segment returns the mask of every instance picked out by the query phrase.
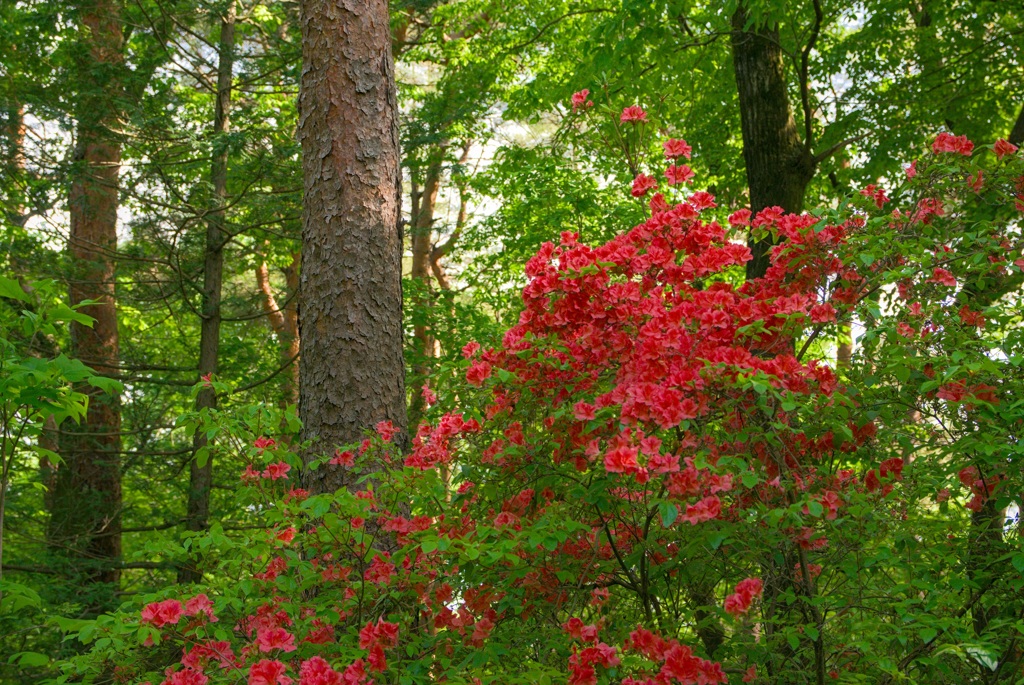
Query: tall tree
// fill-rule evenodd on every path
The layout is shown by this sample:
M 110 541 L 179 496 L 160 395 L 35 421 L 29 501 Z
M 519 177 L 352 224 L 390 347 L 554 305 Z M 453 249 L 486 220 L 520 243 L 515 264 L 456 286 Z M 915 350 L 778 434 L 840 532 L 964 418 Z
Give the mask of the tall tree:
M 780 206 L 788 212 L 802 212 L 806 189 L 815 172 L 816 163 L 811 153 L 811 125 L 810 112 L 805 112 L 806 127 L 805 138 L 798 132 L 788 95 L 788 84 L 783 51 L 777 22 L 763 19 L 754 23 L 745 6 L 741 3 L 732 16 L 731 44 L 740 115 L 744 158 L 751 211 L 755 213 L 768 206 Z M 767 270 L 770 241 L 751 239 L 750 244 L 754 258 L 746 265 L 748 278 L 761 276 Z M 814 32 L 819 31 L 821 19 L 819 15 Z M 813 48 L 813 36 L 807 50 Z
M 118 375 L 119 358 L 118 316 L 115 295 L 115 255 L 117 247 L 118 180 L 121 157 L 118 104 L 122 102 L 123 40 L 120 3 L 116 0 L 87 0 L 78 6 L 79 40 L 76 69 L 80 90 L 77 95 L 75 164 L 68 200 L 70 223 L 68 251 L 73 267 L 70 282 L 70 301 L 74 305 L 92 301 L 81 310 L 95 320 L 92 326 L 71 323 L 72 352 L 101 375 Z M 82 424 L 67 431 L 62 449 L 64 464 L 59 470 L 54 492 L 50 539 L 60 550 L 70 553 L 86 581 L 105 584 L 108 590 L 119 584 L 121 547 L 121 476 L 120 472 L 121 416 L 119 397 L 106 396 L 94 388 L 83 388 L 89 395 L 88 413 Z M 113 597 L 99 593 L 93 601 L 98 608 L 109 604 Z
M 220 342 L 222 288 L 224 265 L 224 251 L 227 235 L 224 229 L 227 197 L 230 119 L 235 41 L 236 8 L 234 0 L 230 0 L 221 18 L 218 48 L 217 87 L 213 127 L 213 152 L 210 175 L 212 190 L 212 206 L 206 222 L 206 236 L 202 301 L 200 347 L 198 366 L 200 375 L 208 376 L 217 372 Z M 197 429 L 193 444 L 193 458 L 190 464 L 190 482 L 187 504 L 186 527 L 193 532 L 207 528 L 210 510 L 210 493 L 212 485 L 212 455 L 206 450 L 207 438 L 203 431 Z M 197 394 L 196 411 L 216 408 L 216 393 L 211 385 L 204 385 Z M 195 582 L 201 578 L 201 569 L 186 565 L 178 574 L 179 582 Z
M 387 1 L 338 3 L 327 0 L 304 0 L 301 8 L 303 68 L 299 100 L 300 113 L 299 134 L 303 155 L 304 201 L 300 323 L 300 412 L 304 438 L 313 441 L 310 456 L 359 439 L 367 428 L 389 419 L 404 435 L 406 424 L 402 330 L 400 187 L 397 101 Z M 311 475 L 310 489 L 317 493 L 352 485 L 341 470 L 321 469 Z

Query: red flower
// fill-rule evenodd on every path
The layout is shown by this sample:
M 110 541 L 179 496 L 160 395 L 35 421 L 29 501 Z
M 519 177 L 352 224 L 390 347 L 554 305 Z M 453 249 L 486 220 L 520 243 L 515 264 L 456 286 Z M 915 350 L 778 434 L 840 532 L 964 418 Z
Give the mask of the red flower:
M 624 108 L 619 119 L 621 123 L 632 122 L 646 122 L 646 112 L 640 107 L 635 105 Z
M 885 460 L 880 463 L 879 472 L 881 478 L 887 478 L 891 476 L 896 480 L 902 480 L 902 472 L 904 465 L 902 458 L 896 457 Z
M 495 518 L 493 522 L 493 526 L 500 528 L 510 526 L 517 526 L 519 518 L 514 514 L 510 512 L 500 512 Z
M 594 102 L 588 102 L 587 99 L 590 91 L 588 89 L 584 89 L 575 93 L 571 97 L 572 108 L 575 112 L 580 106 L 592 106 Z
M 367 658 L 371 671 L 382 672 L 387 669 L 387 663 L 383 648 L 380 644 L 374 644 L 370 649 Z
M 260 652 L 268 652 L 279 649 L 285 652 L 291 652 L 296 650 L 295 640 L 295 636 L 287 632 L 284 628 L 276 627 L 272 628 L 260 628 L 257 632 L 257 641 Z
M 993 150 L 1000 161 L 1003 157 L 1014 153 L 1018 150 L 1017 146 L 1003 139 L 998 139 L 993 147 Z
M 365 572 L 364 577 L 368 582 L 380 585 L 386 585 L 390 580 L 395 571 L 395 566 L 389 562 L 390 556 L 384 557 L 377 555 L 373 560 Z
M 954 136 L 947 132 L 941 132 L 936 138 L 932 146 L 933 152 L 937 154 L 949 152 L 969 156 L 973 150 L 974 144 L 965 136 Z
M 338 465 L 346 467 L 353 467 L 355 456 L 353 452 L 349 451 L 339 451 L 341 450 L 335 452 L 335 454 L 332 458 L 329 463 L 333 465 Z
M 466 379 L 471 385 L 478 386 L 482 385 L 483 381 L 490 377 L 492 372 L 492 368 L 490 364 L 481 360 L 472 363 L 466 374 Z
M 928 281 L 943 285 L 949 287 L 956 287 L 957 283 L 955 278 L 951 272 L 943 268 L 936 267 L 933 271 L 932 277 Z
M 607 472 L 612 473 L 635 473 L 639 471 L 639 464 L 637 460 L 638 452 L 637 448 L 626 446 L 620 446 L 606 451 L 604 462 L 604 466 Z
M 688 165 L 675 166 L 674 165 L 668 167 L 665 172 L 669 185 L 686 184 L 696 175 Z
M 721 503 L 718 497 L 712 495 L 705 498 L 693 505 L 687 505 L 686 511 L 680 518 L 693 525 L 717 518 L 721 512 Z
M 393 425 L 391 421 L 382 421 L 376 424 L 375 429 L 379 436 L 386 442 L 390 442 L 397 432 L 397 428 Z
M 724 604 L 725 611 L 735 616 L 739 616 L 747 613 L 755 599 L 761 596 L 763 589 L 763 584 L 760 579 L 752 578 L 747 578 L 737 584 L 734 593 L 727 597 Z
M 676 159 L 680 157 L 684 157 L 690 159 L 692 150 L 691 146 L 683 139 L 670 139 L 663 142 L 663 146 L 665 157 L 669 159 Z
M 741 209 L 731 214 L 728 218 L 728 222 L 732 227 L 750 226 L 751 212 L 749 209 Z
M 870 184 L 860 191 L 860 194 L 874 200 L 877 207 L 881 208 L 891 200 L 887 197 L 884 189 L 873 184 Z
M 156 602 L 146 605 L 142 611 L 140 620 L 144 623 L 148 623 L 158 628 L 168 624 L 177 624 L 184 612 L 184 608 L 181 602 L 177 600 L 170 599 L 160 602 Z
M 210 622 L 217 622 L 214 612 L 213 604 L 209 598 L 204 592 L 190 599 L 185 604 L 184 614 L 188 616 L 196 616 L 202 613 L 206 614 Z
M 641 197 L 647 194 L 649 190 L 657 188 L 657 182 L 653 177 L 644 174 L 640 174 L 633 180 L 631 192 L 633 197 Z
M 331 668 L 330 664 L 321 657 L 315 656 L 307 660 L 303 661 L 300 667 L 300 685 L 341 685 L 342 681 L 342 675 Z
M 289 685 L 293 682 L 291 678 L 285 675 L 286 669 L 285 665 L 279 661 L 264 659 L 251 666 L 249 672 L 248 685 Z
M 160 685 L 205 685 L 209 682 L 209 678 L 200 671 L 190 668 L 185 668 L 172 673 L 167 672 L 167 679 Z
M 273 480 L 277 480 L 285 477 L 290 470 L 291 466 L 282 461 L 269 464 L 262 474 L 261 474 L 263 478 L 267 478 Z

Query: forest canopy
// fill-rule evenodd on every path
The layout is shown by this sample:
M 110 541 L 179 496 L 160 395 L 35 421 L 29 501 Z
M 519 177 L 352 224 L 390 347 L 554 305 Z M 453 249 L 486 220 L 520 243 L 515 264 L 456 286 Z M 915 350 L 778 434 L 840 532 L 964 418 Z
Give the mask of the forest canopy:
M 1024 683 L 1024 451 L 1016 435 L 1024 424 L 1024 97 L 1024 10 L 1017 2 L 894 0 L 549 1 L 21 0 L 0 7 L 0 683 L 73 683 L 307 685 L 550 683 L 577 685 Z

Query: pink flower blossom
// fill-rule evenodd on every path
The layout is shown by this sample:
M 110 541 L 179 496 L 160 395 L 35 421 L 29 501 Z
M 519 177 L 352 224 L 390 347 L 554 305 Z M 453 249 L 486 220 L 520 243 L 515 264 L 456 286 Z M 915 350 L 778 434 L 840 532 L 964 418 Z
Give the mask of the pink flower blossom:
M 691 146 L 683 139 L 670 139 L 663 142 L 663 146 L 665 157 L 669 159 L 676 159 L 680 157 L 684 157 L 690 160 L 692 150 Z
M 285 665 L 279 661 L 264 659 L 251 666 L 249 672 L 248 685 L 291 685 L 293 681 L 291 678 L 285 675 L 286 669 Z
M 478 387 L 492 374 L 492 368 L 490 364 L 481 360 L 472 363 L 466 373 L 467 382 Z
M 217 618 L 215 617 L 213 603 L 205 593 L 201 593 L 186 601 L 184 612 L 186 616 L 196 616 L 202 613 L 206 614 L 210 622 L 217 622 Z
M 172 599 L 151 603 L 143 608 L 141 615 L 141 622 L 148 623 L 158 628 L 168 624 L 177 624 L 184 612 L 184 607 L 180 601 Z
M 1001 160 L 1004 156 L 1012 154 L 1018 150 L 1017 146 L 1003 139 L 998 139 L 992 148 L 998 159 Z
M 667 168 L 665 172 L 669 185 L 686 184 L 696 175 L 688 165 L 675 166 L 674 165 Z
M 353 452 L 349 451 L 343 451 L 337 450 L 329 463 L 333 465 L 338 465 L 346 467 L 352 467 L 354 464 L 355 456 Z
M 649 190 L 657 188 L 657 182 L 653 177 L 645 174 L 640 174 L 635 177 L 632 184 L 631 193 L 633 197 L 641 197 L 647 194 Z
M 936 138 L 932 146 L 933 152 L 937 154 L 950 152 L 951 153 L 957 153 L 965 156 L 969 156 L 973 150 L 974 144 L 965 136 L 954 136 L 947 132 L 941 132 Z
M 646 112 L 640 107 L 635 105 L 624 108 L 619 119 L 621 123 L 632 122 L 646 122 Z
M 571 97 L 572 108 L 574 112 L 581 107 L 589 107 L 593 105 L 593 102 L 588 102 L 587 99 L 590 92 L 588 89 L 584 89 L 575 93 Z
M 285 652 L 290 652 L 295 651 L 296 647 L 295 642 L 295 636 L 288 632 L 283 628 L 277 627 L 272 628 L 260 628 L 257 633 L 257 643 L 261 652 L 268 652 L 279 649 Z
M 281 461 L 268 464 L 267 468 L 261 473 L 262 477 L 266 479 L 277 480 L 286 477 L 291 468 L 286 462 Z

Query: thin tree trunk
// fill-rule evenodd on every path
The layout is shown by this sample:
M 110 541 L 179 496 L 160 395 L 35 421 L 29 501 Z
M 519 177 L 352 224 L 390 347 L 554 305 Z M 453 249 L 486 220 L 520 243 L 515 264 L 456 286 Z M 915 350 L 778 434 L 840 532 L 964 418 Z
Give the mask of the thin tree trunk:
M 298 286 L 300 254 L 294 253 L 289 267 L 285 268 L 286 283 L 290 297 L 288 303 L 281 309 L 271 287 L 269 267 L 265 262 L 261 262 L 255 272 L 258 288 L 261 294 L 261 303 L 272 329 L 278 337 L 281 365 L 289 365 L 284 375 L 285 382 L 281 395 L 281 409 L 290 404 L 298 404 L 299 392 L 298 360 L 300 343 L 298 332 L 298 312 L 296 296 Z
M 7 196 L 4 208 L 8 222 L 19 227 L 23 227 L 26 220 L 24 202 L 24 194 L 19 184 L 23 183 L 25 170 L 24 141 L 26 129 L 24 121 L 24 107 L 19 103 L 12 103 L 6 112 L 5 131 L 5 140 L 6 148 L 5 152 L 6 192 Z M 12 261 L 17 258 L 17 254 L 10 254 Z
M 224 230 L 229 150 L 227 136 L 230 126 L 230 117 L 233 74 L 236 10 L 233 0 L 228 5 L 221 20 L 218 50 L 218 77 L 213 132 L 213 152 L 211 168 L 211 181 L 214 207 L 210 212 L 207 221 L 199 364 L 200 376 L 217 373 L 221 318 L 221 297 L 226 234 Z M 186 518 L 186 528 L 190 531 L 201 531 L 207 528 L 209 520 L 213 462 L 211 454 L 207 453 L 204 460 L 198 457 L 199 451 L 208 445 L 204 431 L 196 430 L 193 442 L 193 458 L 190 464 L 190 476 Z M 196 411 L 216 408 L 216 394 L 212 387 L 204 385 L 196 396 Z M 190 564 L 179 569 L 178 581 L 183 583 L 198 582 L 202 576 L 202 570 L 196 565 Z
M 389 420 L 401 431 L 400 444 L 405 445 L 406 416 L 402 338 L 400 187 L 397 102 L 387 1 L 340 2 L 329 0 L 302 0 L 303 67 L 299 103 L 300 113 L 299 136 L 303 148 L 304 198 L 300 328 L 300 412 L 304 439 L 313 442 L 307 460 L 359 439 L 379 421 Z M 341 467 L 325 467 L 308 475 L 307 487 L 316 494 L 354 485 L 351 477 Z
M 766 207 L 779 206 L 788 212 L 802 212 L 806 188 L 815 171 L 815 162 L 808 146 L 798 132 L 787 92 L 786 72 L 777 24 L 747 27 L 748 17 L 745 7 L 742 3 L 732 16 L 731 43 L 740 110 L 743 147 L 751 209 L 755 214 Z M 747 265 L 747 279 L 762 276 L 767 269 L 771 240 L 750 240 L 753 258 Z
M 422 392 L 427 383 L 436 349 L 434 334 L 429 323 L 432 315 L 433 302 L 431 276 L 431 256 L 435 209 L 443 170 L 443 160 L 448 143 L 441 143 L 437 148 L 431 151 L 422 193 L 415 204 L 418 210 L 412 217 L 410 236 L 412 259 L 410 276 L 416 283 L 414 298 L 415 317 L 413 326 L 414 358 L 412 373 L 414 386 L 411 395 L 409 409 L 409 432 L 414 435 L 422 418 L 425 407 Z
M 121 149 L 117 134 L 123 45 L 119 4 L 114 0 L 95 0 L 81 4 L 79 18 L 83 51 L 80 65 L 75 159 L 76 165 L 69 193 L 70 232 L 68 250 L 73 266 L 69 286 L 71 305 L 94 301 L 80 310 L 95 320 L 92 327 L 71 323 L 71 352 L 101 375 L 116 375 L 119 363 L 118 319 L 115 296 L 115 256 L 117 245 L 118 184 Z M 121 554 L 120 399 L 83 386 L 90 399 L 84 423 L 66 434 L 62 447 L 64 464 L 57 473 L 49 535 L 52 546 L 73 560 L 75 573 L 85 585 L 106 585 L 88 599 L 94 610 L 111 607 L 120 574 L 118 565 Z

